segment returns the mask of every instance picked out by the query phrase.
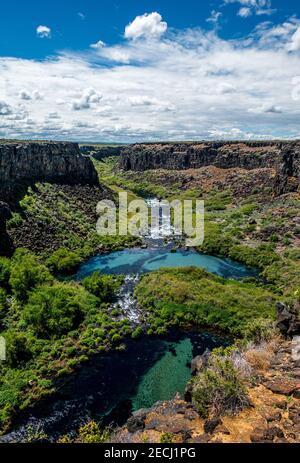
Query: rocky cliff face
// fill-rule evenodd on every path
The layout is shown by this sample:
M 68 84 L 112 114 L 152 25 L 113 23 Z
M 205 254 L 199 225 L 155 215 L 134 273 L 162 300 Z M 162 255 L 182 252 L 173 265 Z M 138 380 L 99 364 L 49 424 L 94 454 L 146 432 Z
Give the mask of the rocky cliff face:
M 100 146 L 94 145 L 83 145 L 81 146 L 80 147 L 80 152 L 85 156 L 93 157 L 97 160 L 101 160 L 112 156 L 119 156 L 124 148 L 125 147 L 120 145 L 116 146 L 110 146 L 102 145 L 104 146 L 98 145 Z
M 13 202 L 18 189 L 22 186 L 34 183 L 36 181 L 44 181 L 52 183 L 75 184 L 85 184 L 96 185 L 98 182 L 97 174 L 90 159 L 86 158 L 81 155 L 77 144 L 69 143 L 54 143 L 48 142 L 40 143 L 14 142 L 0 143 L 0 199 L 9 202 Z
M 12 249 L 12 245 L 11 240 L 6 231 L 6 222 L 11 216 L 11 212 L 9 206 L 5 203 L 1 201 L 0 202 L 0 255 L 10 255 L 11 249 Z
M 215 166 L 222 169 L 239 168 L 250 170 L 265 168 L 272 168 L 276 173 L 275 191 L 278 195 L 288 191 L 294 191 L 299 188 L 300 168 L 300 142 L 217 142 L 183 143 L 138 144 L 127 147 L 122 150 L 119 164 L 121 169 L 126 170 L 143 171 L 153 169 L 184 170 L 189 169 L 196 169 L 207 166 Z
M 10 217 L 10 208 L 14 208 L 17 204 L 19 200 L 26 191 L 28 186 L 33 184 L 38 181 L 68 185 L 89 185 L 94 186 L 98 185 L 98 178 L 97 173 L 90 159 L 81 155 L 77 144 L 69 143 L 35 142 L 37 143 L 23 142 L 0 142 L 0 255 L 9 255 L 13 249 L 13 243 L 6 231 L 6 222 Z

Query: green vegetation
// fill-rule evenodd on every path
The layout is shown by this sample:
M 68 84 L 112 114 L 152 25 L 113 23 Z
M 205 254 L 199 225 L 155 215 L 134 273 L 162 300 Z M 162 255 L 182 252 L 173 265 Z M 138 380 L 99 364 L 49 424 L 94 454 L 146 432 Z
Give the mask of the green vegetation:
M 31 327 L 37 337 L 44 339 L 59 339 L 64 335 L 77 328 L 91 309 L 96 309 L 98 300 L 90 294 L 83 288 L 78 285 L 66 283 L 56 283 L 52 285 L 43 285 L 29 295 L 28 301 L 22 311 L 21 319 L 25 326 Z
M 54 185 L 47 183 L 37 183 L 34 188 L 28 188 L 27 194 L 20 200 L 18 215 L 13 217 L 7 224 L 10 233 L 19 247 L 25 246 L 29 248 L 36 254 L 42 256 L 45 261 L 49 258 L 49 266 L 54 273 L 71 273 L 81 261 L 100 251 L 112 251 L 135 245 L 140 241 L 132 236 L 101 236 L 97 234 L 96 227 L 97 218 L 96 205 L 102 199 L 104 194 L 95 187 L 82 186 L 78 189 L 67 185 Z M 32 228 L 28 237 L 28 227 Z
M 0 257 L 0 335 L 5 338 L 7 347 L 7 360 L 0 363 L 0 433 L 8 429 L 14 415 L 37 401 L 53 393 L 64 378 L 71 373 L 93 354 L 115 349 L 120 351 L 124 349 L 123 339 L 127 336 L 131 336 L 132 330 L 129 319 L 116 320 L 109 312 L 109 306 L 122 282 L 122 277 L 109 277 L 97 273 L 85 279 L 84 285 L 70 281 L 59 282 L 37 256 L 25 249 L 18 249 L 11 260 Z M 57 270 L 57 266 L 51 268 Z
M 60 248 L 54 252 L 46 261 L 47 266 L 48 266 L 52 273 L 57 274 L 73 274 L 76 270 L 82 261 L 82 259 L 77 252 L 73 252 L 65 248 Z
M 46 266 L 40 263 L 35 256 L 24 249 L 20 249 L 15 252 L 12 262 L 10 273 L 9 284 L 15 297 L 22 302 L 26 301 L 31 290 L 40 285 L 53 282 L 53 278 Z
M 102 443 L 108 442 L 110 436 L 108 431 L 106 430 L 101 430 L 98 424 L 94 421 L 89 421 L 88 423 L 79 428 L 79 434 L 77 442 L 84 443 L 92 444 L 99 443 L 97 444 Z
M 200 415 L 205 418 L 209 416 L 219 416 L 223 414 L 234 414 L 250 404 L 247 394 L 244 379 L 241 373 L 235 365 L 232 356 L 232 350 L 227 348 L 222 350 L 218 349 L 213 351 L 208 360 L 208 364 L 192 381 L 192 400 Z
M 212 275 L 204 270 L 191 267 L 183 269 L 164 269 L 145 275 L 137 286 L 135 293 L 139 303 L 144 312 L 145 321 L 149 324 L 152 333 L 162 334 L 165 330 L 174 325 L 184 327 L 192 326 L 207 327 L 221 330 L 235 336 L 252 338 L 260 335 L 260 330 L 274 320 L 275 314 L 274 304 L 277 298 L 273 293 L 252 283 L 228 280 Z
M 172 433 L 168 432 L 164 432 L 163 434 L 162 432 L 160 439 L 160 443 L 165 444 L 173 443 L 174 439 L 174 435 Z
M 100 272 L 95 272 L 90 276 L 85 278 L 82 282 L 82 284 L 86 290 L 96 296 L 102 301 L 112 301 L 116 293 L 120 288 L 123 281 L 123 278 L 119 276 L 115 277 L 108 275 L 100 274 Z

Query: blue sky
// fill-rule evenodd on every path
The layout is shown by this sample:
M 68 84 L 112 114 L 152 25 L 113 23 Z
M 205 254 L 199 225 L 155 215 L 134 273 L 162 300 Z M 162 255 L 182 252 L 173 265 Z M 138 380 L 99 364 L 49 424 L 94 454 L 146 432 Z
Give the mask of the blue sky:
M 147 12 L 158 11 L 170 26 L 177 29 L 183 29 L 191 27 L 201 27 L 208 29 L 214 26 L 206 21 L 214 10 L 222 13 L 220 32 L 222 38 L 228 39 L 246 35 L 260 22 L 270 19 L 275 22 L 281 21 L 297 13 L 300 17 L 300 7 L 299 0 L 272 0 L 272 9 L 277 10 L 271 15 L 259 15 L 253 14 L 246 20 L 236 14 L 241 6 L 238 1 L 225 5 L 223 1 L 215 0 L 186 0 L 181 2 L 172 0 L 72 0 L 51 0 L 39 1 L 35 0 L 17 1 L 3 1 L 1 6 L 0 27 L 0 52 L 2 56 L 10 56 L 41 59 L 61 49 L 69 49 L 82 50 L 101 38 L 105 43 L 112 44 L 122 41 L 124 27 L 137 16 Z M 37 40 L 36 27 L 41 24 L 50 27 L 52 32 L 52 39 L 45 41 Z
M 98 141 L 132 141 L 166 139 L 237 138 L 300 138 L 299 118 L 300 114 L 300 8 L 298 0 L 230 0 L 186 1 L 182 2 L 167 0 L 92 0 L 38 1 L 2 1 L 0 23 L 0 137 L 68 139 Z

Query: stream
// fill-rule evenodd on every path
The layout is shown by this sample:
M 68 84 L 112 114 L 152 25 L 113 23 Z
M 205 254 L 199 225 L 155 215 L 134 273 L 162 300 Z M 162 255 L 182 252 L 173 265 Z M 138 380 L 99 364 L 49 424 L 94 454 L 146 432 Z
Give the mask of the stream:
M 158 401 L 172 399 L 178 391 L 182 395 L 190 376 L 190 363 L 193 357 L 202 354 L 205 350 L 228 344 L 227 339 L 208 333 L 195 331 L 186 333 L 174 331 L 164 338 L 145 336 L 136 340 L 130 339 L 126 341 L 126 351 L 96 355 L 74 375 L 70 377 L 68 383 L 56 394 L 43 404 L 39 404 L 21 417 L 14 431 L 0 438 L 0 442 L 21 442 L 29 433 L 44 432 L 53 443 L 63 434 L 75 435 L 77 429 L 89 419 L 101 420 L 103 425 L 119 426 L 124 424 L 133 412 L 141 408 L 148 408 Z M 229 259 L 201 254 L 192 249 L 174 249 L 174 236 L 172 229 L 167 240 L 165 235 L 162 239 L 158 233 L 152 231 L 145 241 L 147 247 L 123 250 L 93 257 L 80 267 L 73 279 L 80 280 L 96 271 L 100 271 L 107 274 L 125 274 L 125 279 L 115 306 L 121 308 L 124 315 L 135 324 L 139 324 L 139 311 L 133 295 L 135 287 L 142 273 L 149 272 L 165 267 L 177 267 L 197 266 L 222 277 L 236 279 L 257 276 L 257 271 Z

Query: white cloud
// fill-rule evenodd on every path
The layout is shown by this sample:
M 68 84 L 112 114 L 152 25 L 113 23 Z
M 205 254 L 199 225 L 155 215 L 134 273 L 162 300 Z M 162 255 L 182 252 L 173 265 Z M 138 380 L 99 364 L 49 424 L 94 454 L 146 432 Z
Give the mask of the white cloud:
M 97 93 L 93 88 L 89 88 L 85 90 L 84 90 L 80 98 L 80 99 L 73 101 L 72 106 L 73 110 L 77 111 L 86 109 L 90 109 L 93 105 L 99 103 L 102 98 L 102 96 Z
M 55 57 L 40 60 L 0 57 L 0 74 L 7 84 L 0 105 L 0 119 L 1 133 L 8 137 L 67 139 L 75 140 L 129 142 L 146 140 L 173 139 L 189 140 L 221 138 L 295 138 L 299 136 L 300 103 L 293 98 L 293 79 L 300 74 L 300 53 L 289 51 L 294 35 L 300 25 L 298 18 L 291 18 L 280 24 L 263 23 L 249 37 L 233 40 L 224 40 L 219 37 L 216 30 L 207 32 L 198 28 L 181 31 L 173 31 L 157 40 L 129 40 L 114 46 L 108 45 L 78 53 L 60 53 Z M 26 91 L 31 99 L 20 99 L 21 91 Z M 36 91 L 43 99 L 37 99 Z
M 31 94 L 26 90 L 21 90 L 19 93 L 19 95 L 20 99 L 25 100 L 31 100 L 32 98 Z
M 40 38 L 50 38 L 51 36 L 51 30 L 48 26 L 40 25 L 39 25 L 36 30 L 37 34 Z
M 102 48 L 105 47 L 105 43 L 103 41 L 99 40 L 99 41 L 90 45 L 91 48 L 96 49 Z
M 293 35 L 291 39 L 291 41 L 288 47 L 288 50 L 291 51 L 299 51 L 300 49 L 300 26 L 299 26 L 296 31 Z
M 39 91 L 35 90 L 32 92 L 31 92 L 26 89 L 22 89 L 19 93 L 19 97 L 21 100 L 25 100 L 29 101 L 34 99 L 35 100 L 42 100 L 43 98 L 43 96 Z
M 250 108 L 249 111 L 250 112 L 257 114 L 261 114 L 264 113 L 269 114 L 267 113 L 274 114 L 278 114 L 282 113 L 282 108 L 272 103 L 265 103 L 255 108 Z
M 271 0 L 224 0 L 224 4 L 238 4 L 241 6 L 237 14 L 240 16 L 245 18 L 251 16 L 252 14 L 261 15 L 271 15 L 276 12 L 276 9 L 272 9 L 272 4 Z
M 78 12 L 78 16 L 81 20 L 85 20 L 85 18 L 86 18 L 84 13 L 80 12 Z
M 12 114 L 12 109 L 6 102 L 2 101 L 0 101 L 0 115 L 5 116 L 11 114 Z
M 251 8 L 247 7 L 243 7 L 238 11 L 238 15 L 244 18 L 248 17 L 252 15 L 252 11 Z
M 213 10 L 211 13 L 211 16 L 205 21 L 211 23 L 215 25 L 218 25 L 220 18 L 221 20 L 222 14 L 222 13 L 218 11 Z
M 156 12 L 147 14 L 146 12 L 143 16 L 137 16 L 134 21 L 127 25 L 125 29 L 125 38 L 134 40 L 141 38 L 160 38 L 167 30 L 167 23 L 162 20 L 162 16 Z

